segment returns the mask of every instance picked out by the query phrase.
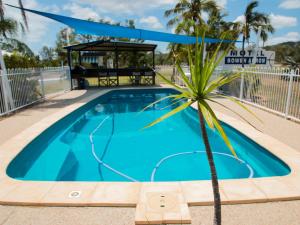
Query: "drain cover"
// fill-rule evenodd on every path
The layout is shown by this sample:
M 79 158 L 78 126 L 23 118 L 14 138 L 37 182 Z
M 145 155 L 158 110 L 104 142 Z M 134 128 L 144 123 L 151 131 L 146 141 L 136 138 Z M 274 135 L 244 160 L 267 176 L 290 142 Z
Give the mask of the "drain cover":
M 69 194 L 69 198 L 79 198 L 81 195 L 81 191 L 71 191 Z

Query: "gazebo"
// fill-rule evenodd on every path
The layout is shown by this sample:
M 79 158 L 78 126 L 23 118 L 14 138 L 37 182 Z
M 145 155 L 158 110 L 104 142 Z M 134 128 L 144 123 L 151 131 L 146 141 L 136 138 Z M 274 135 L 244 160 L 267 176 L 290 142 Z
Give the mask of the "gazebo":
M 100 40 L 91 42 L 78 44 L 65 47 L 68 54 L 68 64 L 70 68 L 72 81 L 77 80 L 79 85 L 92 78 L 97 81 L 96 86 L 118 86 L 120 83 L 120 77 L 128 77 L 132 85 L 155 85 L 155 50 L 158 45 L 141 43 L 106 40 Z M 139 54 L 143 53 L 149 59 L 142 63 L 138 61 Z M 124 61 L 131 59 L 129 64 Z M 72 57 L 76 51 L 76 58 Z

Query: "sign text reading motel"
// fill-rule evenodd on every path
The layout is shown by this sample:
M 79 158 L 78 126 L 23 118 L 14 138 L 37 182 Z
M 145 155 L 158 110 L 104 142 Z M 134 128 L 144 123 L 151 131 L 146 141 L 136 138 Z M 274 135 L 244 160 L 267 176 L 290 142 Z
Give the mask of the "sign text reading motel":
M 255 52 L 251 49 L 247 50 L 231 50 L 229 53 L 225 58 L 225 64 L 242 64 L 244 60 L 244 63 L 245 65 L 254 63 L 253 60 L 255 59 L 254 54 Z M 258 50 L 256 54 L 256 60 L 255 64 L 266 65 L 267 63 L 267 57 L 264 50 Z

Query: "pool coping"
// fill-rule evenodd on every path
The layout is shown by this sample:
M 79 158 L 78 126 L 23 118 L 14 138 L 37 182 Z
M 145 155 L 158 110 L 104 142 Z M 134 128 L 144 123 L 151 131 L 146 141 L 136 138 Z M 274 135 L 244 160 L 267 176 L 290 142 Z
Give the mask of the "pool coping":
M 135 207 L 140 202 L 144 194 L 148 192 L 168 192 L 183 196 L 183 201 L 190 205 L 213 205 L 213 197 L 210 181 L 157 182 L 140 182 L 136 183 L 130 182 L 88 182 L 24 181 L 11 178 L 6 174 L 6 168 L 13 158 L 28 144 L 37 136 L 50 126 L 65 116 L 94 99 L 112 90 L 131 89 L 137 89 L 136 87 L 132 88 L 124 87 L 126 88 L 114 88 L 104 89 L 75 103 L 65 107 L 34 124 L 4 143 L 0 145 L 0 204 L 7 205 L 57 206 L 112 206 Z M 222 204 L 231 204 L 265 202 L 283 200 L 293 200 L 300 199 L 300 153 L 283 143 L 267 135 L 256 130 L 248 124 L 216 111 L 216 113 L 219 119 L 228 124 L 266 149 L 287 164 L 291 168 L 291 173 L 285 176 L 281 176 L 258 178 L 235 179 L 219 180 Z M 149 88 L 167 88 L 168 86 L 161 87 L 146 87 Z

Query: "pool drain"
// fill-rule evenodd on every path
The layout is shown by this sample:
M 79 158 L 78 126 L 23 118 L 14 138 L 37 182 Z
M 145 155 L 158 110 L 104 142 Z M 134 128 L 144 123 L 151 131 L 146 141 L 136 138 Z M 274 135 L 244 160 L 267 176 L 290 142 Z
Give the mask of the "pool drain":
M 70 198 L 79 198 L 81 195 L 81 191 L 71 191 L 68 196 Z
M 160 167 L 162 163 L 171 158 L 182 155 L 187 155 L 200 153 L 201 154 L 206 153 L 206 151 L 191 151 L 189 152 L 181 152 L 169 155 L 163 158 L 157 163 L 152 172 L 151 177 L 151 181 L 152 183 L 155 179 L 155 176 L 158 168 Z M 233 156 L 229 154 L 220 152 L 211 152 L 214 154 L 232 158 L 243 164 L 248 168 L 249 172 L 249 177 L 247 178 L 252 178 L 254 175 L 254 171 L 250 165 L 244 161 L 240 159 L 236 158 Z

